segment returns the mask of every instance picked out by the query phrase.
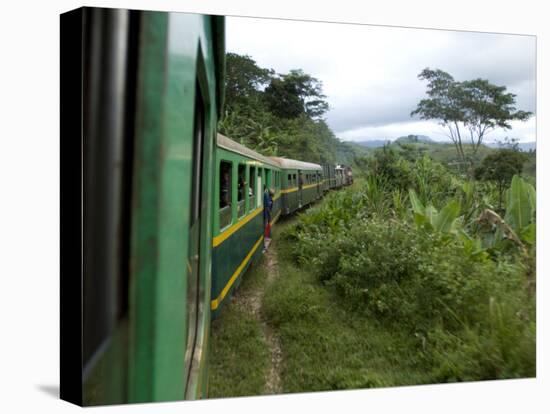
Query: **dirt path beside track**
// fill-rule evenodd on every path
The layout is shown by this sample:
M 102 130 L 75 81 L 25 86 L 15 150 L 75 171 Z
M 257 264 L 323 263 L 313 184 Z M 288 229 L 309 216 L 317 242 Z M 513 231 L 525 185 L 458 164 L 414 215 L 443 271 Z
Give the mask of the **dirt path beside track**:
M 261 328 L 265 342 L 269 350 L 270 358 L 270 365 L 265 378 L 265 389 L 264 394 L 278 394 L 282 393 L 281 369 L 282 355 L 280 340 L 274 328 L 270 325 L 262 314 L 262 303 L 265 292 L 268 288 L 279 276 L 276 246 L 277 241 L 273 238 L 265 254 L 267 273 L 266 282 L 254 290 L 246 292 L 246 295 L 236 295 L 235 300 L 235 304 L 254 316 L 257 320 Z

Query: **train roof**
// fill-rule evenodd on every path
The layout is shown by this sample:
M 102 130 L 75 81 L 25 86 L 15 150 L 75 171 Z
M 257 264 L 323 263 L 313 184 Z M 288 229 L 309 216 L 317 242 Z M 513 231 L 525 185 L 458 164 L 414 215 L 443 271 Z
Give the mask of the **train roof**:
M 269 157 L 273 160 L 279 164 L 280 168 L 287 169 L 313 170 L 322 170 L 322 167 L 318 164 L 311 163 L 295 160 L 278 157 Z
M 218 133 L 217 136 L 217 146 L 250 158 L 252 158 L 277 168 L 280 168 L 280 166 L 277 162 L 270 158 L 262 155 L 242 145 L 223 135 Z

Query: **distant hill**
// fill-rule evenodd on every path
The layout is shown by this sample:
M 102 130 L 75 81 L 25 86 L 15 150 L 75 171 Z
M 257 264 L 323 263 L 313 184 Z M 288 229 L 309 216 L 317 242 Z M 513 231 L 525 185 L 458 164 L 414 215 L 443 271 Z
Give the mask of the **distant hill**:
M 420 142 L 427 143 L 432 143 L 436 142 L 429 137 L 430 136 L 422 135 L 412 135 L 402 136 L 396 139 L 395 142 L 408 143 L 416 143 Z
M 368 148 L 377 148 L 391 143 L 392 142 L 388 139 L 377 139 L 373 140 L 370 140 L 354 142 L 355 144 Z
M 536 150 L 536 142 L 525 142 L 523 143 L 518 143 L 518 146 L 521 151 L 523 151 L 527 152 L 531 150 Z M 506 146 L 500 143 L 492 142 L 491 143 L 487 143 L 486 145 L 492 148 L 499 148 L 504 147 Z
M 437 145 L 448 145 L 452 143 L 449 141 L 436 141 L 425 135 L 413 135 L 412 134 L 405 136 L 401 136 L 394 140 L 384 139 L 377 139 L 353 142 L 347 141 L 348 144 L 354 144 L 369 149 L 376 148 L 397 143 L 421 143 Z M 522 143 L 518 143 L 518 146 L 521 151 L 527 152 L 531 150 L 536 150 L 536 142 L 526 142 Z M 495 142 L 483 143 L 490 148 L 499 148 L 503 147 L 503 144 Z
M 354 142 L 354 143 L 363 147 L 370 148 L 377 148 L 394 143 L 400 142 L 401 143 L 436 143 L 429 136 L 423 135 L 416 135 L 410 134 L 410 135 L 398 137 L 398 138 L 394 140 L 386 139 L 376 139 L 361 141 Z

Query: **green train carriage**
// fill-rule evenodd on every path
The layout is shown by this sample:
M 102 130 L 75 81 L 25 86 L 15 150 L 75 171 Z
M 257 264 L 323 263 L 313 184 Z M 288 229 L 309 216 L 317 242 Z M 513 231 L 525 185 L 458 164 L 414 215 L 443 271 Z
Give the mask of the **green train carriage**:
M 61 53 L 70 62 L 62 64 L 62 96 L 69 91 L 82 91 L 82 100 L 63 101 L 61 105 L 82 105 L 82 179 L 83 243 L 82 306 L 83 312 L 80 368 L 82 384 L 80 395 L 69 394 L 64 367 L 62 371 L 61 398 L 84 405 L 133 403 L 201 398 L 207 395 L 208 340 L 211 318 L 219 313 L 251 263 L 260 257 L 264 235 L 263 202 L 264 185 L 275 191 L 271 222 L 320 198 L 327 189 L 335 187 L 334 167 L 263 156 L 215 132 L 223 101 L 224 17 L 177 13 L 85 8 L 65 14 L 61 20 Z M 66 245 L 62 243 L 62 281 L 75 276 L 64 263 Z M 81 309 L 62 308 L 62 338 L 71 334 L 63 316 Z M 76 84 L 63 79 L 68 70 L 83 74 Z M 62 367 L 68 365 L 63 359 L 72 343 L 62 339 Z M 75 173 L 62 159 L 61 177 Z M 74 140 L 74 135 L 62 133 L 62 146 Z M 75 206 L 62 200 L 62 212 Z M 225 171 L 229 179 L 227 188 L 221 184 Z M 68 41 L 77 32 L 77 42 Z
M 322 185 L 323 179 L 323 168 L 317 164 L 277 157 L 270 157 L 280 165 L 282 178 L 281 185 L 282 183 L 281 195 L 282 199 L 281 208 L 284 215 L 290 214 L 308 204 L 321 197 L 323 193 Z
M 192 399 L 206 396 L 207 342 L 210 324 L 212 216 L 216 127 L 223 97 L 224 39 L 224 19 L 220 17 L 191 14 L 92 8 L 83 8 L 61 15 L 61 116 L 71 107 L 81 108 L 82 117 L 79 129 L 69 131 L 62 126 L 61 146 L 73 148 L 81 133 L 83 259 L 81 295 L 62 290 L 62 300 L 70 294 L 83 299 L 62 303 L 61 316 L 62 398 L 81 405 L 113 404 Z M 61 281 L 79 280 L 80 271 L 69 266 L 69 243 L 61 243 Z M 62 194 L 68 194 L 70 182 L 63 179 L 76 173 L 69 158 L 64 156 L 61 163 Z M 81 337 L 71 330 L 70 314 L 80 314 L 82 308 Z M 79 199 L 61 198 L 61 215 L 80 203 Z M 73 366 L 80 371 L 81 387 L 74 386 Z M 78 360 L 70 360 L 73 351 L 78 353 Z
M 329 190 L 331 181 L 330 180 L 330 165 L 328 164 L 322 164 L 322 184 L 321 186 L 323 194 Z
M 325 178 L 327 181 L 327 189 L 329 190 L 337 187 L 336 174 L 335 165 L 331 164 L 327 164 L 329 165 L 326 165 Z
M 216 316 L 233 291 L 239 284 L 242 276 L 250 265 L 261 256 L 263 244 L 265 223 L 263 213 L 263 203 L 264 187 L 274 190 L 271 225 L 275 223 L 280 214 L 281 204 L 281 170 L 277 162 L 254 151 L 218 133 L 217 139 L 216 162 L 215 205 L 213 209 L 212 274 L 211 307 L 212 317 Z

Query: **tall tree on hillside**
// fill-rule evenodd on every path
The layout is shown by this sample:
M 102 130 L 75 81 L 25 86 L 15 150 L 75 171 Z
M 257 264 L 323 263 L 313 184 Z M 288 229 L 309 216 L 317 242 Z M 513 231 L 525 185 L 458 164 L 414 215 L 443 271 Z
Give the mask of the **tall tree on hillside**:
M 458 155 L 464 162 L 465 156 L 460 128 L 460 125 L 464 123 L 466 115 L 463 105 L 463 93 L 459 83 L 455 81 L 451 75 L 439 69 L 433 70 L 426 68 L 418 75 L 419 79 L 428 81 L 427 90 L 428 99 L 423 99 L 418 103 L 417 107 L 410 116 L 419 115 L 421 119 L 432 120 L 437 120 L 448 132 L 448 136 L 455 146 Z
M 476 154 L 486 135 L 496 128 L 511 129 L 510 121 L 517 120 L 526 121 L 533 113 L 515 109 L 515 94 L 505 92 L 507 87 L 493 85 L 488 80 L 478 79 L 461 82 L 456 82 L 451 75 L 439 69 L 433 70 L 426 68 L 418 75 L 419 79 L 428 81 L 427 90 L 428 98 L 420 101 L 415 110 L 411 112 L 411 116 L 419 115 L 421 119 L 436 120 L 448 131 L 448 135 L 454 144 L 458 154 L 462 161 L 466 161 L 461 130 L 464 129 L 468 132 L 472 146 L 472 157 Z
M 269 109 L 278 117 L 290 119 L 299 117 L 300 115 L 304 114 L 313 119 L 319 119 L 329 108 L 328 104 L 325 99 L 326 97 L 322 92 L 322 83 L 317 79 L 305 73 L 301 70 L 291 70 L 288 74 L 280 75 L 276 78 L 272 78 L 268 87 L 266 88 L 264 96 Z
M 462 82 L 461 86 L 464 92 L 464 105 L 466 113 L 466 118 L 465 126 L 469 130 L 471 143 L 473 147 L 474 155 L 481 144 L 485 135 L 496 128 L 511 129 L 510 121 L 517 120 L 526 121 L 533 113 L 515 109 L 515 95 L 511 93 L 506 93 L 506 87 L 494 85 L 483 79 L 478 79 Z
M 273 135 L 271 129 L 273 115 L 265 107 L 263 96 L 263 90 L 275 72 L 271 69 L 260 68 L 250 56 L 226 53 L 225 101 L 224 115 L 218 124 L 218 128 L 220 132 L 240 142 L 253 148 L 261 146 L 270 148 L 270 153 L 276 152 L 276 147 L 273 143 Z M 269 137 L 268 142 L 263 143 L 263 137 Z
M 219 121 L 217 130 L 233 139 L 265 155 L 276 155 L 319 163 L 351 162 L 356 154 L 354 148 L 340 143 L 322 117 L 329 108 L 322 90 L 322 82 L 301 70 L 293 70 L 288 73 L 276 75 L 273 70 L 260 67 L 250 56 L 226 53 L 226 98 L 224 116 Z
M 258 103 L 262 88 L 269 84 L 274 73 L 273 69 L 267 69 L 259 67 L 255 61 L 250 56 L 231 53 L 226 53 L 225 97 L 226 103 L 226 108 L 229 112 L 234 109 L 239 105 L 244 105 L 249 104 L 251 100 L 256 104 Z

